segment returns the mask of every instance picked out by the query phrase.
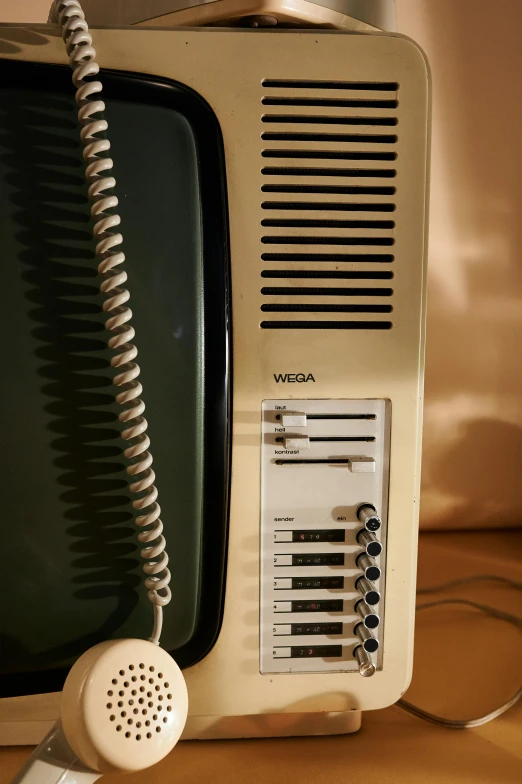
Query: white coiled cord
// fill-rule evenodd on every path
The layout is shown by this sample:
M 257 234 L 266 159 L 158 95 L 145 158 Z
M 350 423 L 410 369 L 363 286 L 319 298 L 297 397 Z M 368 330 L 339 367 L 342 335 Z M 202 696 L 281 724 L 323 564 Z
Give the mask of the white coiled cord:
M 97 269 L 102 278 L 100 290 L 106 297 L 102 308 L 110 315 L 104 326 L 113 333 L 108 342 L 109 347 L 116 352 L 111 361 L 112 367 L 118 370 L 113 380 L 118 390 L 116 400 L 123 408 L 118 418 L 125 426 L 121 435 L 129 444 L 123 453 L 129 461 L 126 470 L 133 480 L 130 485 L 131 492 L 140 495 L 132 503 L 134 509 L 140 512 L 135 521 L 142 530 L 137 539 L 144 545 L 140 555 L 147 560 L 143 567 L 147 577 L 145 582 L 154 610 L 154 624 L 150 641 L 159 645 L 162 623 L 162 609 L 171 599 L 170 574 L 159 504 L 154 472 L 152 466 L 153 459 L 149 450 L 150 440 L 147 431 L 148 424 L 143 415 L 145 404 L 141 398 L 142 386 L 139 380 L 140 368 L 136 361 L 138 350 L 132 342 L 136 333 L 130 322 L 133 313 L 127 305 L 130 295 L 124 286 L 128 275 L 120 266 L 126 258 L 120 247 L 123 241 L 122 234 L 114 230 L 121 224 L 121 217 L 114 211 L 118 204 L 118 198 L 112 192 L 117 182 L 111 174 L 113 163 L 110 157 L 104 157 L 111 145 L 108 139 L 97 137 L 107 131 L 108 123 L 102 116 L 106 106 L 100 98 L 103 83 L 93 79 L 100 70 L 84 13 L 78 0 L 55 0 L 51 8 L 50 21 L 59 23 L 73 73 L 72 81 L 76 89 L 76 101 L 79 107 L 78 118 L 82 127 L 80 136 L 84 145 L 83 158 L 87 163 L 86 178 L 89 183 L 88 195 L 92 202 L 91 214 L 95 221 L 92 231 L 97 242 L 96 254 L 101 260 Z

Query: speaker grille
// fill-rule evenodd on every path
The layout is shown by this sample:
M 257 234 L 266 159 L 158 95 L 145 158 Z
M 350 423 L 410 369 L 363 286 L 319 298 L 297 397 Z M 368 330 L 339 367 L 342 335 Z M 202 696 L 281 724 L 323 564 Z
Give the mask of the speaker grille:
M 278 279 L 276 284 L 262 286 L 262 329 L 390 329 L 393 292 L 389 282 L 393 280 L 397 166 L 398 84 L 394 82 L 353 82 L 268 79 L 263 80 L 261 150 L 262 197 L 261 244 L 262 278 Z

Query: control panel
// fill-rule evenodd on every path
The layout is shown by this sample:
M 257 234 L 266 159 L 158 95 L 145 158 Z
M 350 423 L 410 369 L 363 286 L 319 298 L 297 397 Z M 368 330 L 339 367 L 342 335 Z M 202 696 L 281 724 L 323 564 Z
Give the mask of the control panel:
M 347 671 L 369 676 L 383 665 L 388 479 L 389 475 L 390 403 L 386 400 L 287 400 L 264 400 L 262 414 L 261 586 L 260 667 L 262 673 Z

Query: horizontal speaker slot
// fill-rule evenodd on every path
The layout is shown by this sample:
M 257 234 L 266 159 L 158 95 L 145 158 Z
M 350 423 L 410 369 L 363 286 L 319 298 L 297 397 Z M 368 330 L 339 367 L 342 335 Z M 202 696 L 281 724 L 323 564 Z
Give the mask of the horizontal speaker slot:
M 341 151 L 325 151 L 303 150 L 264 150 L 261 157 L 268 158 L 301 159 L 344 160 L 379 161 L 380 160 L 389 161 L 393 161 L 397 159 L 397 154 L 393 152 L 363 152 Z
M 289 211 L 342 211 L 365 212 L 392 212 L 396 209 L 394 204 L 380 203 L 353 203 L 331 202 L 263 202 L 261 206 L 266 210 Z
M 363 108 L 396 109 L 399 101 L 387 99 L 361 99 L 321 98 L 312 97 L 304 98 L 269 96 L 262 99 L 261 103 L 266 106 L 283 106 L 306 107 L 327 107 L 350 108 Z
M 372 169 L 358 168 L 354 169 L 332 168 L 310 168 L 288 167 L 266 167 L 261 170 L 262 174 L 266 176 L 318 176 L 333 177 L 376 178 L 380 177 L 385 178 L 392 178 L 396 176 L 396 169 Z
M 342 237 L 334 236 L 330 237 L 324 236 L 263 236 L 261 240 L 263 244 L 290 245 L 339 245 L 390 246 L 394 244 L 394 239 L 390 237 L 350 237 L 346 236 Z
M 390 280 L 394 277 L 393 272 L 385 270 L 381 271 L 345 271 L 331 270 L 327 271 L 321 270 L 263 270 L 260 277 L 274 279 L 284 278 L 293 279 L 342 279 L 359 280 L 382 279 Z
M 291 184 L 264 184 L 261 188 L 261 192 L 280 193 L 308 193 L 335 194 L 339 195 L 343 194 L 354 195 L 394 195 L 397 189 L 393 186 L 369 186 L 357 185 L 343 186 L 339 185 Z M 373 206 L 369 203 L 369 207 Z
M 393 229 L 396 222 L 388 220 L 324 220 L 316 219 L 312 220 L 304 219 L 264 219 L 260 224 L 265 227 L 287 227 L 291 228 L 308 227 L 323 228 L 380 229 Z
M 278 305 L 266 303 L 261 306 L 261 311 L 266 312 L 304 312 L 327 313 L 392 313 L 392 306 L 388 305 L 359 305 L 355 304 L 345 305 L 339 305 L 285 304 Z
M 371 91 L 397 91 L 399 86 L 397 82 L 359 82 L 345 81 L 323 80 L 287 80 L 265 79 L 261 82 L 263 87 L 272 88 L 311 89 L 333 89 L 337 90 L 341 89 Z
M 397 118 L 385 118 L 347 117 L 328 115 L 287 115 L 266 114 L 261 117 L 262 123 L 297 124 L 328 125 L 360 125 L 389 126 L 397 124 Z M 384 121 L 389 119 L 395 122 Z
M 263 287 L 260 294 L 267 295 L 271 295 L 310 296 L 364 296 L 368 297 L 383 296 L 393 296 L 393 289 L 389 288 L 371 288 L 319 287 L 315 288 L 299 287 Z
M 397 142 L 397 136 L 393 135 L 375 135 L 343 134 L 318 134 L 298 133 L 292 134 L 288 133 L 264 133 L 261 138 L 266 141 L 274 141 L 293 142 L 297 141 L 310 142 L 328 142 L 374 144 L 393 144 Z M 264 151 L 263 155 L 267 156 Z
M 329 329 L 336 330 L 340 329 L 349 330 L 388 330 L 392 328 L 392 322 L 386 321 L 320 321 L 313 320 L 309 321 L 262 321 L 260 325 L 261 329 L 291 329 L 295 330 L 312 329 Z M 327 460 L 324 462 L 332 462 Z
M 310 133 L 272 132 L 264 132 L 261 138 L 266 141 L 276 141 L 293 142 L 297 141 L 310 142 L 328 142 L 351 143 L 384 144 L 395 144 L 399 138 L 395 135 L 379 134 L 380 135 L 357 134 Z
M 390 263 L 394 261 L 394 256 L 391 254 L 354 254 L 348 253 L 344 254 L 336 253 L 263 253 L 260 258 L 264 261 L 278 261 L 287 262 L 291 261 L 306 262 L 346 262 L 350 263 L 359 262 L 367 262 Z

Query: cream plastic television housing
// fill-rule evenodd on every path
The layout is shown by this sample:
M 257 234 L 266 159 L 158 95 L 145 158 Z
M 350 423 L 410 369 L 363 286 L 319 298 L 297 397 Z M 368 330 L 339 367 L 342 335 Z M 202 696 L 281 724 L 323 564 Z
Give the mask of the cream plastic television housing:
M 425 282 L 427 164 L 429 137 L 429 77 L 423 53 L 411 40 L 397 34 L 322 30 L 156 29 L 151 27 L 92 30 L 101 68 L 149 74 L 181 82 L 199 93 L 214 110 L 223 134 L 228 192 L 233 331 L 233 445 L 226 599 L 221 633 L 207 657 L 185 671 L 189 695 L 189 718 L 184 737 L 244 736 L 353 731 L 360 725 L 360 711 L 385 707 L 400 698 L 409 684 L 412 669 L 422 404 Z M 374 677 L 361 678 L 353 654 L 357 571 L 353 558 L 361 551 L 356 539 L 358 501 L 381 507 L 383 545 L 379 639 Z M 275 615 L 276 600 L 283 609 L 300 598 L 314 599 L 314 592 L 295 590 L 294 575 L 305 575 L 344 574 L 344 589 L 322 590 L 321 597 L 344 599 L 345 612 L 326 619 L 346 624 L 341 655 L 307 661 L 305 647 L 315 644 L 313 637 L 289 638 L 290 624 L 315 621 L 315 616 Z M 0 743 L 37 743 L 58 716 L 59 693 L 0 700 Z M 63 43 L 55 27 L 0 27 L 0 57 L 45 63 L 67 63 Z M 343 554 L 344 567 L 292 566 L 292 554 L 334 552 L 334 545 L 295 544 L 288 530 L 335 527 L 344 524 L 346 540 L 335 552 Z M 355 445 L 332 441 L 338 433 L 372 438 Z M 293 272 L 286 278 L 265 277 L 278 270 Z M 302 658 L 291 658 L 292 646 L 301 644 Z M 281 465 L 281 461 L 302 459 L 316 463 Z M 281 415 L 296 412 L 283 429 Z M 364 418 L 335 419 L 346 413 Z M 275 558 L 285 556 L 280 572 Z M 386 273 L 379 280 L 366 272 Z M 326 637 L 316 645 L 336 642 Z

